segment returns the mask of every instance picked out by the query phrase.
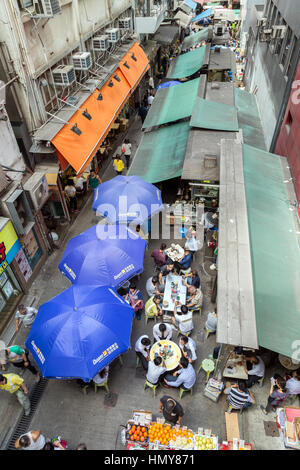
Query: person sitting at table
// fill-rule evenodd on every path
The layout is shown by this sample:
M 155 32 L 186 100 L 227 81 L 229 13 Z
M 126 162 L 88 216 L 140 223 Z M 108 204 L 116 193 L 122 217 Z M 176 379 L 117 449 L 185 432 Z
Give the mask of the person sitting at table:
M 127 295 L 126 293 L 125 300 L 130 302 L 129 303 L 134 309 L 134 311 L 136 315 L 137 320 L 141 320 L 141 312 L 144 307 L 144 304 L 142 295 L 141 291 L 137 288 L 135 283 L 131 282 L 130 286 L 129 287 L 129 291 Z
M 148 279 L 146 283 L 146 290 L 148 294 L 149 298 L 150 297 L 156 294 L 159 295 L 162 291 L 163 293 L 164 287 L 159 284 L 159 280 L 158 276 L 153 276 Z
M 150 356 L 151 342 L 150 338 L 146 335 L 141 335 L 143 336 L 139 337 L 135 344 L 135 350 L 136 354 L 139 358 L 143 367 L 146 372 L 148 369 L 148 363 L 150 360 Z
M 97 373 L 93 378 L 93 382 L 97 384 L 101 384 L 105 382 L 108 378 L 109 370 L 109 366 L 106 366 Z
M 171 324 L 165 323 L 161 323 L 159 324 L 155 324 L 155 326 L 153 328 L 153 335 L 156 342 L 158 341 L 165 340 L 171 340 L 173 331 Z
M 182 283 L 187 287 L 191 285 L 197 288 L 197 290 L 200 286 L 200 278 L 197 271 L 193 269 L 190 273 L 183 275 L 182 276 Z
M 160 355 L 156 357 L 155 356 L 154 360 L 150 360 L 148 363 L 148 370 L 146 376 L 147 381 L 151 383 L 153 385 L 157 385 L 162 374 L 164 374 L 167 370 L 166 365 L 162 357 Z
M 150 318 L 154 318 L 163 315 L 163 311 L 161 305 L 162 299 L 160 295 L 157 294 L 149 298 L 145 305 L 145 311 L 149 319 Z
M 162 267 L 158 277 L 159 277 L 159 281 L 161 285 L 165 285 L 165 280 L 166 276 L 170 274 L 174 274 L 174 264 L 173 262 L 169 262 L 169 263 L 165 265 Z
M 193 329 L 194 325 L 193 324 L 193 314 L 190 310 L 189 312 L 187 305 L 183 305 L 182 306 L 180 302 L 176 301 L 175 302 L 174 313 L 174 317 L 172 317 L 172 322 L 175 326 L 177 325 L 179 330 L 183 335 L 187 335 L 191 333 Z M 177 305 L 181 305 L 181 307 L 179 313 L 177 310 Z
M 180 270 L 186 271 L 187 270 L 191 267 L 192 260 L 192 256 L 190 252 L 190 250 L 186 249 L 184 251 L 184 256 L 176 263 L 175 268 L 178 268 L 180 272 Z
M 201 290 L 193 286 L 189 286 L 188 289 L 188 293 L 186 306 L 191 310 L 197 310 L 202 308 L 203 300 L 203 294 Z
M 217 328 L 217 308 L 215 308 L 214 312 L 209 312 L 207 316 L 207 320 L 205 324 L 205 328 L 211 333 L 215 333 Z
M 165 253 L 164 253 L 166 249 L 166 244 L 164 243 L 162 243 L 160 247 L 160 249 L 154 249 L 151 254 L 150 256 L 154 259 L 154 262 L 156 266 L 156 268 L 161 268 L 166 264 L 166 260 L 167 258 Z
M 183 356 L 187 358 L 190 363 L 192 363 L 197 360 L 196 349 L 196 344 L 194 340 L 193 339 L 183 335 L 182 337 L 181 335 L 179 342 L 179 346 L 182 352 Z
M 176 371 L 171 374 L 167 374 L 164 379 L 165 384 L 171 387 L 176 387 L 174 388 L 180 387 L 186 390 L 190 390 L 194 385 L 196 381 L 196 374 L 194 369 L 186 357 L 182 356 L 180 360 L 179 365 L 180 369 Z
M 243 367 L 248 375 L 248 379 L 246 382 L 246 387 L 249 388 L 253 386 L 256 383 L 262 378 L 264 377 L 265 371 L 265 365 L 262 359 L 258 356 L 253 355 L 247 358 L 246 366 Z
M 286 388 L 288 392 L 289 395 L 300 395 L 300 369 L 293 371 L 291 375 L 286 373 L 285 377 L 286 381 Z
M 255 399 L 253 394 L 247 390 L 245 383 L 242 381 L 238 381 L 238 383 L 232 385 L 230 382 L 227 383 L 224 392 L 224 394 L 228 395 L 227 400 L 230 407 L 227 412 L 231 413 L 231 409 L 244 409 L 249 407 L 253 404 L 255 404 Z

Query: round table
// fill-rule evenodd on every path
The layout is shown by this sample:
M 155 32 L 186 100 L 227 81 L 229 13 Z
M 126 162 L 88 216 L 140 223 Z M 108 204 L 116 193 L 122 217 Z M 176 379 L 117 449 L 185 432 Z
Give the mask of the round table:
M 213 277 L 217 276 L 217 269 L 211 270 L 210 267 L 211 265 L 216 264 L 212 261 L 205 261 L 202 266 L 203 268 L 204 273 L 209 276 Z
M 300 364 L 297 360 L 296 362 L 298 363 L 293 362 L 291 358 L 288 357 L 281 354 L 279 354 L 278 357 L 279 361 L 283 367 L 287 369 L 288 370 L 292 370 L 290 371 L 296 370 L 299 368 Z
M 155 353 L 159 353 L 159 349 L 162 349 L 159 345 L 163 346 L 167 345 L 169 347 L 170 345 L 172 350 L 173 354 L 174 355 L 170 357 L 165 360 L 166 368 L 169 371 L 175 369 L 178 365 L 182 354 L 180 349 L 178 345 L 175 343 L 169 340 L 159 340 L 161 341 L 155 343 L 152 347 L 150 351 L 150 360 L 154 360 L 155 357 Z

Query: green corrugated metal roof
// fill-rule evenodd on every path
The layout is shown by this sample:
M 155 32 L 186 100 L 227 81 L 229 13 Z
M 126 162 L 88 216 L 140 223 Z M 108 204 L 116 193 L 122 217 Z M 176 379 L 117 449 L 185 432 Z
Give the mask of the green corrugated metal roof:
M 280 157 L 247 145 L 243 145 L 243 154 L 245 186 L 251 249 L 257 328 L 259 345 L 287 356 L 292 357 L 298 347 L 298 358 L 299 360 L 300 304 L 300 252 L 294 223 L 281 165 Z
M 262 150 L 266 150 L 265 141 L 262 127 L 258 109 L 256 99 L 254 95 L 244 90 L 238 88 L 234 88 L 235 104 L 238 114 L 238 120 L 239 126 L 243 131 L 243 135 L 244 143 L 261 149 Z
M 147 128 L 157 126 L 189 117 L 192 113 L 196 98 L 200 79 L 198 78 L 193 80 L 167 88 L 157 90 L 154 100 L 148 113 L 143 125 L 143 128 Z
M 129 171 L 128 175 L 138 175 L 150 183 L 155 183 L 177 177 L 181 175 L 185 156 L 187 143 L 190 129 L 189 122 L 183 122 L 174 124 L 144 134 L 140 145 L 135 156 Z
M 206 46 L 201 47 L 184 54 L 180 55 L 175 59 L 171 63 L 171 65 L 168 74 L 167 73 L 168 78 L 174 78 L 178 79 L 188 77 L 200 70 L 203 64 L 205 56 Z
M 199 44 L 203 41 L 207 41 L 209 36 L 210 31 L 212 36 L 212 29 L 211 27 L 207 27 L 202 30 L 201 30 L 196 33 L 190 35 L 185 38 L 182 45 L 182 49 L 186 49 L 198 44 Z
M 228 131 L 238 131 L 239 127 L 237 117 L 237 112 L 235 107 L 229 105 L 208 100 L 197 97 L 193 111 L 191 121 L 191 127 L 197 127 L 206 129 Z

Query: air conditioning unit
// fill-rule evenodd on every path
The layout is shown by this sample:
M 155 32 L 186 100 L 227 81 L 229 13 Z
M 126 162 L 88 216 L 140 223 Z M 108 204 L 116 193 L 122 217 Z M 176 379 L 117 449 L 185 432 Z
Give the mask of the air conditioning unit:
M 281 25 L 279 26 L 274 26 L 272 27 L 272 31 L 271 35 L 272 39 L 283 39 L 285 36 L 287 30 L 287 26 L 283 26 Z
M 50 18 L 56 15 L 61 13 L 61 9 L 60 0 L 34 0 L 35 12 L 34 16 L 37 17 L 46 18 Z
M 92 39 L 92 49 L 96 51 L 106 51 L 109 47 L 109 38 L 107 35 L 103 35 L 101 36 L 97 36 Z
M 72 56 L 73 63 L 75 71 L 76 70 L 88 70 L 91 68 L 92 64 L 91 53 L 87 52 L 82 52 Z
M 259 41 L 262 42 L 269 42 L 271 39 L 272 29 L 270 28 L 266 28 L 259 31 Z
M 21 189 L 14 189 L 0 199 L 1 206 L 1 210 L 2 214 L 11 219 L 11 220 L 18 235 L 24 235 L 30 231 L 34 224 L 34 218 L 28 201 L 25 192 Z
M 131 19 L 132 18 L 129 17 L 125 18 L 119 19 L 119 28 L 122 29 L 129 29 L 127 30 L 131 29 Z
M 33 6 L 33 0 L 19 0 L 20 8 L 22 9 L 29 8 Z
M 76 80 L 74 66 L 68 65 L 60 65 L 54 69 L 52 73 L 53 75 L 53 80 L 55 85 L 60 86 L 69 86 L 73 84 Z
M 34 209 L 39 210 L 45 203 L 49 196 L 49 190 L 48 185 L 45 174 L 40 172 L 35 172 L 26 182 L 23 187 L 26 195 L 29 200 L 31 200 Z
M 105 32 L 108 37 L 108 41 L 112 43 L 115 43 L 119 41 L 120 37 L 120 32 L 119 28 L 113 28 L 105 31 Z

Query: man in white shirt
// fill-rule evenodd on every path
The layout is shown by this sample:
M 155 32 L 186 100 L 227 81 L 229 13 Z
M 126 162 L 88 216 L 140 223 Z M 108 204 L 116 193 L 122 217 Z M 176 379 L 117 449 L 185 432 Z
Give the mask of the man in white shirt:
M 15 316 L 16 332 L 20 331 L 19 330 L 19 323 L 22 318 L 23 323 L 25 327 L 29 327 L 34 321 L 36 315 L 38 311 L 34 308 L 30 307 L 25 307 L 25 306 L 21 304 L 19 306 Z
M 160 376 L 164 373 L 165 373 L 167 369 L 166 368 L 165 363 L 162 358 L 162 357 L 158 356 L 156 357 L 155 357 L 153 361 L 149 361 L 148 366 L 148 370 L 146 376 L 147 381 L 154 385 L 157 385 L 159 381 Z
M 154 98 L 153 94 L 151 93 L 148 98 L 148 106 L 151 106 L 153 102 Z
M 148 369 L 148 363 L 150 360 L 150 355 L 151 343 L 150 338 L 146 335 L 142 335 L 136 342 L 135 346 L 135 350 L 136 354 L 140 359 L 143 367 L 146 372 Z
M 196 344 L 192 338 L 189 338 L 185 336 L 181 336 L 180 340 L 179 341 L 179 346 L 182 352 L 183 356 L 187 358 L 190 363 L 192 363 L 197 360 L 196 349 Z
M 179 331 L 184 335 L 188 334 L 189 333 L 193 330 L 194 325 L 193 324 L 193 312 L 189 311 L 186 305 L 182 305 L 181 304 L 182 303 L 176 301 L 175 303 L 174 312 L 174 316 L 172 319 L 172 323 L 176 326 L 178 326 Z M 181 305 L 181 307 L 180 312 L 177 312 L 177 305 Z
M 67 185 L 65 186 L 64 191 L 65 194 L 69 203 L 71 212 L 75 211 L 76 213 L 77 211 L 77 206 L 76 189 L 72 180 L 69 180 Z
M 253 355 L 247 358 L 247 363 L 253 366 L 252 367 L 249 371 L 246 366 L 244 367 L 246 372 L 248 373 L 248 379 L 246 382 L 246 387 L 249 388 L 256 383 L 262 378 L 264 377 L 265 373 L 265 365 L 261 358 L 258 356 Z
M 172 325 L 165 323 L 159 323 L 161 324 L 156 324 L 153 328 L 153 335 L 156 341 L 167 340 L 171 340 L 173 331 Z
M 288 392 L 289 395 L 300 395 L 300 369 L 297 371 L 293 371 L 292 373 L 292 377 L 288 376 L 289 375 L 285 376 L 286 380 L 286 388 Z

